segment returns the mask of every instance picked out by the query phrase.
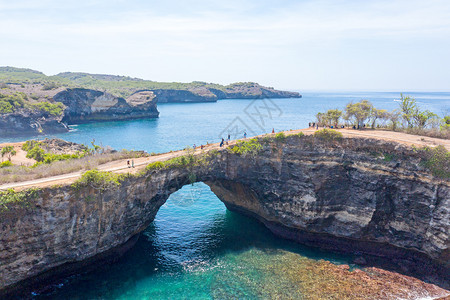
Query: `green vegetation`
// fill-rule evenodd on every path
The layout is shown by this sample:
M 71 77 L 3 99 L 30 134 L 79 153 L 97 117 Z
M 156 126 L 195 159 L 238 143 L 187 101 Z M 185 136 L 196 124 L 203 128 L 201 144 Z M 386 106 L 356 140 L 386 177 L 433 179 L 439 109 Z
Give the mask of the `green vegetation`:
M 363 128 L 366 121 L 371 115 L 373 106 L 370 101 L 366 100 L 361 100 L 360 102 L 354 103 L 350 102 L 346 107 L 346 119 L 350 120 L 353 119 L 355 120 L 358 127 L 359 128 Z
M 8 95 L 0 94 L 0 114 L 12 113 L 20 109 L 25 107 L 26 103 L 27 96 L 23 93 L 18 92 L 11 95 Z
M 5 211 L 10 209 L 12 205 L 18 204 L 22 207 L 30 207 L 31 201 L 38 196 L 38 189 L 34 188 L 28 189 L 23 191 L 17 192 L 12 189 L 9 189 L 5 191 L 0 191 L 0 211 Z
M 426 147 L 421 150 L 425 157 L 423 162 L 426 167 L 432 172 L 434 176 L 439 177 L 445 179 L 450 179 L 450 153 L 444 146 L 440 145 L 434 148 Z
M 11 161 L 12 156 L 15 156 L 17 153 L 13 146 L 4 146 L 1 150 L 1 154 L 2 158 L 7 155 L 8 161 Z
M 239 141 L 233 146 L 228 147 L 227 150 L 231 153 L 241 155 L 255 155 L 261 151 L 262 150 L 262 146 L 258 139 L 254 138 L 247 141 Z M 284 138 L 282 139 L 284 140 L 285 137 L 283 133 Z
M 56 161 L 62 161 L 72 159 L 79 159 L 84 157 L 94 152 L 93 148 L 85 151 L 72 154 L 58 154 L 46 152 L 42 147 L 41 149 L 42 143 L 34 140 L 29 140 L 31 141 L 26 141 L 22 147 L 23 150 L 28 152 L 27 153 L 26 157 L 32 159 L 36 160 L 38 162 L 32 167 L 35 167 L 41 164 L 50 164 Z
M 282 132 L 278 132 L 280 133 L 275 134 L 275 140 L 278 142 L 284 142 L 286 139 L 286 135 Z
M 10 167 L 14 165 L 10 162 L 12 161 L 7 160 L 9 161 L 5 161 L 1 163 L 0 164 L 0 168 Z
M 120 186 L 122 180 L 126 178 L 127 175 L 122 174 L 118 174 L 111 172 L 105 172 L 94 169 L 85 172 L 80 179 L 79 179 L 71 186 L 77 190 L 78 190 L 84 187 L 91 187 L 98 190 L 102 192 L 106 191 L 108 189 L 114 189 Z
M 62 115 L 65 108 L 65 107 L 62 103 L 58 102 L 54 103 L 46 102 L 39 102 L 41 103 L 31 104 L 31 109 L 35 111 L 40 111 L 40 112 L 49 116 L 60 116 Z
M 260 85 L 253 82 L 241 82 L 235 83 L 225 86 L 218 84 L 196 81 L 190 83 L 170 82 L 158 82 L 123 76 L 69 72 L 58 74 L 54 76 L 47 76 L 40 72 L 28 69 L 9 67 L 0 67 L 0 83 L 4 83 L 20 85 L 24 86 L 30 84 L 41 84 L 43 90 L 53 90 L 60 87 L 77 88 L 84 88 L 98 90 L 105 90 L 114 95 L 126 98 L 136 91 L 141 90 L 169 89 L 182 90 L 187 90 L 204 94 L 206 89 L 212 89 L 224 92 L 243 92 L 249 95 L 257 96 L 261 94 Z M 214 96 L 211 92 L 210 96 Z M 267 88 L 272 90 L 274 88 Z
M 52 82 L 48 82 L 44 83 L 43 88 L 41 89 L 46 90 L 51 90 L 59 88 L 61 85 L 53 81 Z
M 24 109 L 35 112 L 40 112 L 47 116 L 61 116 L 64 110 L 65 106 L 61 103 L 40 102 L 36 103 L 32 103 L 28 100 L 28 96 L 24 93 L 20 92 L 15 93 L 10 95 L 0 94 L 0 114 L 4 114 L 18 112 L 20 109 Z M 30 98 L 37 98 L 30 94 Z
M 353 126 L 359 129 L 367 128 L 369 124 L 372 129 L 377 128 L 384 128 L 396 131 L 404 131 L 408 133 L 444 138 L 450 138 L 450 116 L 445 116 L 441 119 L 434 113 L 428 110 L 421 110 L 418 106 L 414 98 L 401 94 L 399 104 L 399 108 L 390 112 L 384 109 L 376 109 L 369 100 L 362 100 L 355 103 L 351 102 L 346 105 L 344 113 L 338 109 L 329 110 L 325 113 L 321 112 L 317 113 L 316 118 L 319 126 L 333 126 L 337 128 L 341 125 L 341 118 L 347 126 Z
M 314 132 L 314 137 L 326 141 L 336 141 L 344 139 L 342 133 L 332 129 L 322 129 Z
M 340 119 L 343 113 L 341 110 L 335 109 L 331 109 L 324 113 L 319 112 L 316 116 L 319 124 L 325 124 L 329 126 L 338 126 L 339 119 Z

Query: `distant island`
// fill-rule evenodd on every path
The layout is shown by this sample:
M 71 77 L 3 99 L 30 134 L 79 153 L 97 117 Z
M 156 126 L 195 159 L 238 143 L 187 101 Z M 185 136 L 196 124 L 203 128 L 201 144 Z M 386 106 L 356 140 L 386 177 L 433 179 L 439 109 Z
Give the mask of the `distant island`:
M 41 72 L 29 69 L 10 67 L 0 67 L 0 136 L 7 136 L 63 132 L 68 131 L 68 125 L 81 123 L 158 117 L 157 103 L 174 103 L 215 102 L 222 99 L 296 98 L 302 98 L 298 92 L 280 91 L 270 87 L 265 87 L 253 82 L 242 82 L 225 85 L 196 81 L 189 83 L 165 82 L 158 82 L 123 76 L 67 72 L 62 73 L 52 76 L 48 76 Z

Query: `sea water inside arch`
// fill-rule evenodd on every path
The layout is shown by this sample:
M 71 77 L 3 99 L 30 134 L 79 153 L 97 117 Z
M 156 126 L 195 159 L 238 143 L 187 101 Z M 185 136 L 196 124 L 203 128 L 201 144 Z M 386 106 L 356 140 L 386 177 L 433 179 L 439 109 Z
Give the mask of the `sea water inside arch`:
M 198 183 L 185 187 L 170 197 L 168 201 L 159 211 L 154 222 L 141 236 L 136 246 L 116 263 L 101 271 L 77 276 L 62 281 L 56 292 L 36 297 L 63 299 L 140 299 L 155 298 L 168 299 L 191 298 L 199 299 L 222 298 L 269 298 L 284 285 L 285 297 L 297 297 L 298 290 L 290 288 L 289 277 L 277 275 L 270 270 L 276 269 L 289 274 L 279 262 L 284 261 L 286 266 L 303 259 L 325 259 L 337 263 L 352 264 L 352 258 L 302 246 L 273 236 L 263 225 L 254 220 L 226 210 L 224 206 L 204 183 Z M 228 134 L 227 129 L 237 120 L 246 125 L 238 127 L 241 135 L 245 129 L 248 135 L 270 132 L 273 128 L 277 131 L 308 127 L 317 112 L 335 108 L 343 109 L 348 101 L 370 100 L 376 107 L 391 110 L 398 107 L 399 93 L 372 93 L 362 92 L 330 93 L 313 92 L 304 94 L 302 99 L 273 99 L 267 104 L 244 99 L 224 100 L 212 103 L 159 104 L 160 118 L 156 119 L 93 123 L 74 126 L 70 133 L 51 136 L 89 145 L 93 139 L 99 144 L 117 149 L 132 149 L 158 153 L 211 142 L 217 142 Z M 450 93 L 404 93 L 415 97 L 421 108 L 430 110 L 440 115 L 449 113 Z M 261 115 L 253 115 L 255 104 Z

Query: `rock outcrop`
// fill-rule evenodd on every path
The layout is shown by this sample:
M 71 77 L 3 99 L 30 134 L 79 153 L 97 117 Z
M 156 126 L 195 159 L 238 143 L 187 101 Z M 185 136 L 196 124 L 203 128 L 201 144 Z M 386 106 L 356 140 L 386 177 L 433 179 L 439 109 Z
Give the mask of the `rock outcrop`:
M 166 169 L 154 168 L 138 175 L 128 177 L 117 187 L 87 186 L 83 187 L 63 186 L 39 190 L 25 201 L 11 204 L 1 211 L 0 232 L 0 287 L 3 293 L 50 278 L 59 272 L 70 273 L 92 261 L 120 253 L 120 249 L 129 247 L 137 235 L 152 222 L 158 210 L 172 193 L 193 180 L 206 182 L 228 208 L 256 217 L 277 235 L 323 248 L 361 255 L 378 256 L 398 263 L 418 276 L 449 287 L 450 182 L 435 177 L 421 165 L 420 158 L 414 150 L 401 145 L 375 140 L 355 138 L 327 143 L 311 137 L 290 136 L 285 140 L 261 139 L 262 149 L 258 154 L 240 155 L 223 150 L 209 153 L 201 164 L 182 166 Z M 391 160 L 383 159 L 382 153 L 390 155 Z
M 69 130 L 66 124 L 62 120 L 62 116 L 51 116 L 38 111 L 32 111 L 24 109 L 13 113 L 0 114 L 0 137 L 20 136 L 33 135 L 47 133 L 59 133 L 66 132 Z
M 158 103 L 173 103 L 196 102 L 215 102 L 222 99 L 252 99 L 275 98 L 301 98 L 300 94 L 296 92 L 281 91 L 270 88 L 264 87 L 256 83 L 242 83 L 222 87 L 221 89 L 205 86 L 199 86 L 188 89 L 190 90 L 176 89 L 160 89 L 148 90 L 153 92 Z
M 203 91 L 200 93 L 195 92 L 186 90 L 164 89 L 158 89 L 150 91 L 153 92 L 158 103 L 177 103 L 200 102 L 216 102 L 218 98 L 214 94 L 209 92 Z
M 154 101 L 154 97 L 151 93 L 145 92 L 136 93 L 126 100 L 108 93 L 94 90 L 78 88 L 64 90 L 53 97 L 55 101 L 63 103 L 67 107 L 64 112 L 63 121 L 69 124 L 74 124 L 99 121 L 111 121 L 144 118 L 153 118 L 158 117 L 159 113 L 156 107 L 156 101 Z

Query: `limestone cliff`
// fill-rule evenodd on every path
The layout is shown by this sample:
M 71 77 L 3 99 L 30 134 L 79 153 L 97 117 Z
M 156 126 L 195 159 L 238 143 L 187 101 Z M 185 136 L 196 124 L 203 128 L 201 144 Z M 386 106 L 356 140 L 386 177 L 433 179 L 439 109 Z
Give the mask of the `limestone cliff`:
M 158 117 L 159 113 L 156 107 L 153 94 L 144 92 L 136 93 L 126 100 L 108 93 L 99 91 L 79 88 L 67 89 L 55 95 L 53 99 L 58 102 L 62 102 L 67 108 L 65 108 L 63 121 L 70 124 L 74 124 L 98 121 L 110 121 L 143 118 L 151 118 Z
M 255 155 L 239 155 L 224 150 L 210 154 L 198 165 L 151 169 L 137 176 L 128 176 L 118 187 L 92 186 L 79 187 L 63 186 L 38 190 L 25 200 L 9 204 L 1 211 L 0 232 L 0 288 L 5 292 L 47 280 L 61 272 L 68 274 L 108 255 L 118 255 L 115 251 L 132 243 L 135 237 L 148 226 L 171 193 L 193 180 L 206 182 L 227 207 L 256 217 L 276 234 L 314 246 L 361 255 L 368 254 L 399 262 L 405 268 L 427 279 L 448 287 L 450 270 L 449 261 L 449 232 L 450 182 L 435 177 L 420 164 L 421 159 L 413 149 L 397 144 L 358 138 L 327 142 L 310 137 L 291 136 L 285 140 L 261 139 L 264 148 Z
M 233 84 L 228 86 L 214 87 L 204 86 L 204 85 L 192 87 L 186 90 L 182 89 L 155 89 L 150 91 L 153 92 L 158 103 L 173 103 L 196 102 L 215 102 L 222 99 L 250 99 L 273 98 L 301 98 L 300 94 L 296 92 L 280 91 L 272 88 L 264 87 L 256 83 L 241 83 L 237 84 Z
M 33 111 L 24 109 L 13 113 L 0 114 L 0 137 L 20 136 L 41 134 L 48 133 L 60 133 L 69 131 L 67 125 L 62 122 L 62 116 L 52 116 L 39 111 Z

